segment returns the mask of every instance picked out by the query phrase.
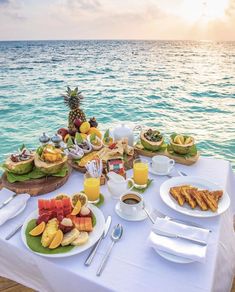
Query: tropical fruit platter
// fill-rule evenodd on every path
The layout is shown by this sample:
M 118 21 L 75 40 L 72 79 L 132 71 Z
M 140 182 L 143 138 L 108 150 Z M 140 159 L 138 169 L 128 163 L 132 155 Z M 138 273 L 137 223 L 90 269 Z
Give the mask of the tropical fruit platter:
M 134 146 L 134 136 L 133 131 L 123 125 L 114 129 L 99 130 L 97 121 L 95 117 L 88 119 L 80 106 L 83 95 L 79 92 L 78 87 L 72 90 L 67 86 L 67 91 L 63 96 L 64 102 L 69 109 L 67 126 L 59 128 L 51 138 L 45 131 L 39 138 L 40 144 L 36 145 L 36 149 L 30 149 L 24 144 L 15 152 L 9 155 L 2 166 L 4 170 L 2 177 L 2 185 L 17 193 L 28 193 L 32 195 L 37 195 L 50 192 L 60 187 L 67 181 L 72 169 L 85 173 L 89 173 L 93 161 L 101 161 L 95 165 L 100 165 L 101 170 L 102 184 L 104 184 L 106 175 L 110 171 L 114 171 L 124 176 L 126 175 L 126 170 L 133 168 L 133 163 L 134 159 L 141 155 L 152 157 L 156 155 L 165 155 L 175 160 L 176 162 L 188 165 L 195 163 L 200 156 L 195 143 L 195 139 L 191 136 L 173 133 L 169 138 L 169 142 L 165 143 L 165 137 L 158 129 L 141 126 L 138 141 Z
M 86 249 L 93 245 L 102 233 L 104 222 L 104 218 L 101 212 L 96 207 L 89 204 L 87 196 L 82 193 L 75 193 L 71 195 L 60 193 L 56 197 L 49 199 L 38 199 L 38 207 L 26 220 L 22 229 L 24 245 L 32 251 L 41 255 L 53 257 L 73 255 Z
M 191 136 L 180 134 L 174 133 L 170 136 L 169 143 L 165 143 L 164 135 L 156 129 L 149 128 L 147 129 L 143 129 L 140 134 L 140 138 L 135 145 L 135 150 L 138 154 L 143 156 L 152 157 L 156 155 L 163 155 L 175 160 L 175 162 L 186 165 L 191 165 L 195 163 L 199 158 L 200 154 L 195 143 L 195 139 Z
M 12 154 L 7 158 L 2 167 L 5 171 L 2 176 L 2 182 L 3 186 L 17 193 L 28 193 L 31 195 L 38 195 L 55 190 L 64 184 L 68 179 L 71 172 L 71 167 L 67 163 L 67 156 L 63 152 L 63 151 L 50 144 L 48 144 L 38 147 L 36 151 L 29 150 L 25 145 L 21 146 L 16 153 Z

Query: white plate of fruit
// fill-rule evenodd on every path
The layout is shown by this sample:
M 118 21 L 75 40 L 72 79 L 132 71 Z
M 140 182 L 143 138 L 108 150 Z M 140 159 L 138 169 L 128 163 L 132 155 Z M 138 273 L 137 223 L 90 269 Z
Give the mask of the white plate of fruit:
M 78 193 L 71 196 L 61 194 L 54 198 L 45 200 L 43 199 L 38 199 L 38 209 L 31 213 L 27 218 L 24 223 L 21 231 L 21 235 L 23 242 L 28 249 L 33 252 L 42 256 L 58 258 L 59 257 L 68 257 L 83 252 L 95 244 L 101 236 L 103 232 L 105 224 L 105 220 L 102 212 L 95 206 L 87 203 L 87 197 L 82 193 Z

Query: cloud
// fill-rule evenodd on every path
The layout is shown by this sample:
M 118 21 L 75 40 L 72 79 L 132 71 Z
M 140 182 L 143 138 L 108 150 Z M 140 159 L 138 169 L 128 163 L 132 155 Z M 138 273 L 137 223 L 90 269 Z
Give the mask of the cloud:
M 0 5 L 6 5 L 10 4 L 10 1 L 8 0 L 0 0 Z
M 229 3 L 228 7 L 225 12 L 225 13 L 227 17 L 231 17 L 231 18 L 235 17 L 235 0 L 230 0 Z
M 67 3 L 71 8 L 80 8 L 78 9 L 93 11 L 99 9 L 101 6 L 100 2 L 97 0 L 74 0 L 70 1 L 68 0 Z
M 22 10 L 23 6 L 22 8 L 23 3 L 22 1 L 10 0 L 0 0 L 0 5 L 2 8 L 0 12 L 0 17 L 2 13 L 2 17 L 3 16 L 14 20 L 21 21 L 25 20 L 27 18 L 23 15 Z

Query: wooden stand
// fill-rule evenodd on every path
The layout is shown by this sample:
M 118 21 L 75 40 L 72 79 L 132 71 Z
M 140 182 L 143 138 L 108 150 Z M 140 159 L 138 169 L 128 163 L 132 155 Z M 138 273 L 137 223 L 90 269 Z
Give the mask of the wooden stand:
M 138 156 L 138 152 L 136 151 L 134 151 L 134 155 L 132 156 L 127 156 L 127 157 L 124 162 L 125 170 L 128 170 L 133 168 L 133 162 Z M 71 167 L 77 171 L 81 172 L 82 173 L 86 173 L 86 169 L 85 167 L 81 167 L 75 162 L 71 159 L 68 159 L 68 163 Z M 103 167 L 106 168 L 106 163 L 107 162 L 103 161 Z
M 31 196 L 35 196 L 45 194 L 53 191 L 59 188 L 66 183 L 72 171 L 72 167 L 68 167 L 68 172 L 66 176 L 62 177 L 56 177 L 50 176 L 37 179 L 33 179 L 21 182 L 9 183 L 5 172 L 2 176 L 2 186 L 18 194 L 27 193 L 31 195 Z
M 85 167 L 81 167 L 75 162 L 71 159 L 68 159 L 68 163 L 70 166 L 71 167 L 75 170 L 81 172 L 82 173 L 86 173 L 86 168 Z
M 198 159 L 200 155 L 199 150 L 195 156 L 191 156 L 187 157 L 180 156 L 176 154 L 170 154 L 167 150 L 167 149 L 163 151 L 157 151 L 155 152 L 144 149 L 141 149 L 137 147 L 135 147 L 135 151 L 140 155 L 148 157 L 152 157 L 158 155 L 163 155 L 169 157 L 170 159 L 174 159 L 176 163 L 182 164 L 185 165 L 191 165 L 197 162 Z

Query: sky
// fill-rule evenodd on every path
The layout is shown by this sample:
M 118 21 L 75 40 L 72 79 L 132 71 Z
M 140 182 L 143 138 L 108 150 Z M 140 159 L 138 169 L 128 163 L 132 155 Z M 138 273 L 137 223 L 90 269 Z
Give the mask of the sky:
M 0 0 L 0 40 L 20 40 L 65 39 L 132 39 L 189 40 L 202 40 L 235 41 L 235 0 Z

